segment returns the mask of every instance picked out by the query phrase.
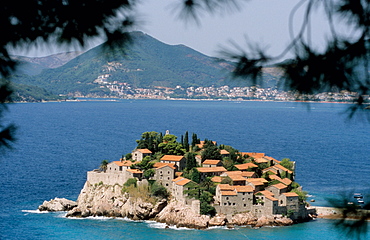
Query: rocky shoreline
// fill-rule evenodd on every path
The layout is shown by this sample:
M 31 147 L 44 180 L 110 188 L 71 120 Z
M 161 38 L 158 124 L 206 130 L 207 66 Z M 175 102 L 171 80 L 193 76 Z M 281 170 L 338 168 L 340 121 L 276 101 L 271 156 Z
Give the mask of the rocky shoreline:
M 121 192 L 122 186 L 118 185 L 93 185 L 88 182 L 86 182 L 76 202 L 61 198 L 56 198 L 45 202 L 37 208 L 41 211 L 67 211 L 66 217 L 79 217 L 83 218 L 91 216 L 120 217 L 126 217 L 135 220 L 152 220 L 172 226 L 199 229 L 204 229 L 214 226 L 225 226 L 229 227 L 240 226 L 250 226 L 254 227 L 273 226 L 288 226 L 294 223 L 291 219 L 280 215 L 270 216 L 263 216 L 259 218 L 254 217 L 251 213 L 240 213 L 232 216 L 218 215 L 212 217 L 195 213 L 191 207 L 175 200 L 169 201 L 165 199 L 158 200 L 156 203 L 145 201 L 141 198 L 129 196 L 129 194 Z

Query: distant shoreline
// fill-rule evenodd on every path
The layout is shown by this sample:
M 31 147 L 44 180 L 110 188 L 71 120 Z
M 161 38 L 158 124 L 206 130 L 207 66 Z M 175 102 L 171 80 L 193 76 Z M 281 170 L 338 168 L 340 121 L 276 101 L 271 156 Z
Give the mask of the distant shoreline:
M 317 217 L 317 218 L 326 219 L 336 219 L 334 220 L 342 219 L 344 218 L 343 213 L 343 208 L 326 207 L 316 206 L 311 207 L 316 209 Z M 346 220 L 347 219 L 357 220 L 361 218 L 361 215 L 352 215 L 354 214 L 346 216 Z M 366 214 L 369 216 L 370 216 L 370 210 L 359 209 L 358 212 L 360 213 Z M 365 219 L 368 221 L 370 221 L 370 217 L 368 217 Z
M 300 100 L 294 101 L 285 101 L 267 100 L 263 100 L 257 99 L 253 100 L 221 99 L 197 99 L 175 98 L 169 98 L 165 99 L 157 98 L 123 98 L 111 97 L 103 98 L 105 97 L 100 98 L 80 97 L 76 99 L 56 100 L 45 101 L 33 102 L 11 102 L 14 103 L 38 103 L 61 102 L 116 102 L 120 100 L 162 100 L 169 101 L 167 100 L 176 101 L 212 101 L 235 102 L 265 102 L 288 103 L 323 103 L 346 104 L 351 104 L 355 105 L 357 103 L 351 102 L 342 102 L 320 101 L 304 101 Z M 363 103 L 363 105 L 369 105 L 370 107 L 370 103 Z

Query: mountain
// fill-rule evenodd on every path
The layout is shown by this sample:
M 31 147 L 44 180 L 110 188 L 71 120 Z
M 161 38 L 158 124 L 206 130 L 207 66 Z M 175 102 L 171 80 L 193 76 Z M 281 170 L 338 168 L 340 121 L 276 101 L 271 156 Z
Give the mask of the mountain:
M 49 56 L 41 57 L 37 57 L 15 56 L 11 56 L 14 60 L 18 61 L 19 66 L 18 67 L 18 74 L 34 75 L 38 75 L 39 74 L 45 69 L 52 68 L 56 68 L 61 66 L 68 62 L 74 58 L 82 54 L 84 52 L 78 51 L 73 51 L 75 52 L 70 52 L 54 54 Z
M 134 87 L 146 88 L 159 86 L 164 87 L 175 87 L 179 85 L 183 87 L 198 86 L 220 86 L 224 85 L 235 86 L 244 86 L 248 83 L 231 79 L 230 74 L 234 67 L 233 63 L 221 59 L 209 57 L 183 45 L 169 45 L 159 41 L 148 35 L 141 32 L 134 32 L 132 35 L 134 40 L 134 44 L 129 46 L 123 46 L 113 51 L 104 47 L 104 45 L 100 45 L 74 58 L 62 66 L 52 69 L 50 67 L 55 65 L 53 60 L 49 60 L 49 64 L 45 65 L 43 61 L 39 60 L 32 60 L 34 64 L 38 64 L 43 67 L 48 67 L 47 69 L 43 69 L 41 73 L 36 75 L 30 75 L 20 74 L 13 77 L 13 82 L 42 87 L 55 94 L 63 94 L 78 93 L 87 94 L 91 93 L 104 94 L 108 94 L 111 92 L 98 83 L 105 82 L 115 82 L 129 84 Z M 266 79 L 274 84 L 276 78 L 266 72 Z

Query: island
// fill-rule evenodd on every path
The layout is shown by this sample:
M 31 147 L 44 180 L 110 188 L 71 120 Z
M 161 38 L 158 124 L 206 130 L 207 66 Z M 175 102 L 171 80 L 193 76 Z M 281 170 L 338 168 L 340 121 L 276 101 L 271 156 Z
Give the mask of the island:
M 202 229 L 212 226 L 222 226 L 249 225 L 254 227 L 269 226 L 284 226 L 303 221 L 309 220 L 315 213 L 308 206 L 306 199 L 307 194 L 295 180 L 295 162 L 285 158 L 280 161 L 263 153 L 251 152 L 242 152 L 230 146 L 222 144 L 218 145 L 216 141 L 205 139 L 202 142 L 194 132 L 190 138 L 188 132 L 181 136 L 181 141 L 167 130 L 165 134 L 154 132 L 144 132 L 137 141 L 137 146 L 132 152 L 122 156 L 118 161 L 111 161 L 103 160 L 99 168 L 92 171 L 87 172 L 87 180 L 75 204 L 68 203 L 69 208 L 62 207 L 63 203 L 55 204 L 56 200 L 46 201 L 38 209 L 54 211 L 46 205 L 51 204 L 58 205 L 58 209 L 68 210 L 66 217 L 87 217 L 92 216 L 125 217 L 135 220 L 153 220 L 175 226 Z

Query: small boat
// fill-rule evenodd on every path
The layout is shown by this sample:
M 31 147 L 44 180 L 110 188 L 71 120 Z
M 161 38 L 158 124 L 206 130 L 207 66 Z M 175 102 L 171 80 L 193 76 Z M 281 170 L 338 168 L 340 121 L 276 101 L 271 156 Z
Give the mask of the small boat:
M 361 199 L 363 198 L 363 195 L 360 193 L 354 193 L 354 196 L 353 194 L 354 198 Z
M 364 204 L 364 200 L 362 199 L 357 199 L 357 203 L 362 204 Z

